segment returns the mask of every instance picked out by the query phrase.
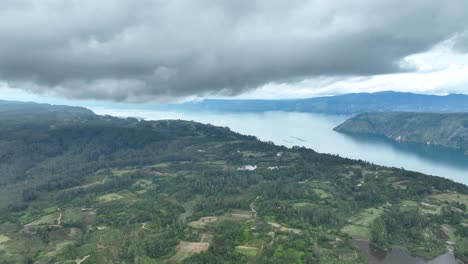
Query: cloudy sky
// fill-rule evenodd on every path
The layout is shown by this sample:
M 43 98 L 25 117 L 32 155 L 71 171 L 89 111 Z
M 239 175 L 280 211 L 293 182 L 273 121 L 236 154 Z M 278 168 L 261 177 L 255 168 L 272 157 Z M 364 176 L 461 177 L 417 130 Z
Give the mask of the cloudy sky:
M 91 100 L 117 102 L 146 103 L 188 100 L 199 98 L 296 98 L 357 92 L 370 92 L 386 90 L 407 91 L 432 94 L 468 93 L 468 0 L 431 1 L 423 0 L 329 0 L 325 1 L 267 0 L 139 0 L 1 0 L 0 8 L 0 99 L 27 100 Z

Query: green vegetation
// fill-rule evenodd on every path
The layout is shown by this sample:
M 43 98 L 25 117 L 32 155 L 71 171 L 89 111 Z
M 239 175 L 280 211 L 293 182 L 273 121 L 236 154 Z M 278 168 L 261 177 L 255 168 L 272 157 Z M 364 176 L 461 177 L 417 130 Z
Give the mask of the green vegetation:
M 447 114 L 435 113 L 411 113 L 397 112 L 389 113 L 380 112 L 378 113 L 369 113 L 361 114 L 348 120 L 334 129 L 339 132 L 376 135 L 385 137 L 396 141 L 409 142 L 431 145 L 434 145 L 463 150 L 468 155 L 468 113 L 451 113 Z
M 286 148 L 235 133 L 226 128 L 183 121 L 159 121 L 151 122 L 74 113 L 67 118 L 57 117 L 37 118 L 33 121 L 0 117 L 0 196 L 0 263 L 204 263 L 365 263 L 364 255 L 352 244 L 352 236 L 370 240 L 382 247 L 399 246 L 419 255 L 430 257 L 454 247 L 456 254 L 466 260 L 468 187 L 442 178 L 321 154 L 305 148 Z M 257 166 L 255 170 L 237 170 L 246 165 Z M 273 166 L 278 166 L 279 170 L 269 170 Z
M 370 236 L 368 227 L 360 226 L 352 224 L 351 225 L 347 225 L 342 228 L 342 231 L 354 237 L 363 238 L 369 238 Z
M 464 240 L 456 245 L 455 249 L 455 253 L 458 257 L 466 262 L 468 261 L 468 240 L 464 239 L 466 240 Z
M 0 236 L 0 244 L 7 242 L 10 240 L 7 236 L 1 235 Z
M 116 200 L 123 198 L 124 197 L 120 195 L 115 193 L 109 193 L 111 194 L 107 194 L 100 197 L 98 197 L 98 201 L 103 202 L 108 202 Z
M 236 248 L 236 252 L 237 252 L 244 255 L 252 257 L 256 256 L 258 251 L 258 248 L 254 247 L 244 246 L 237 246 Z

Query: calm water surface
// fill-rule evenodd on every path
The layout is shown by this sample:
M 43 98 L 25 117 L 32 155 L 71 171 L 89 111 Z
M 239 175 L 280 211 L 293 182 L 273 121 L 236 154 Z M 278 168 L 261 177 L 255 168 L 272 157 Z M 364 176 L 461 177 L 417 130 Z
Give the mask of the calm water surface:
M 409 253 L 397 248 L 394 248 L 386 252 L 380 249 L 365 241 L 357 240 L 353 241 L 354 245 L 362 251 L 366 255 L 368 264 L 434 264 L 464 264 L 461 260 L 456 259 L 452 251 L 450 251 L 431 260 L 425 260 L 421 258 L 415 257 L 409 254 Z
M 318 152 L 324 153 L 337 154 L 343 157 L 365 160 L 376 164 L 395 167 L 421 172 L 427 174 L 445 177 L 468 185 L 468 157 L 461 152 L 448 149 L 416 144 L 400 143 L 381 138 L 364 136 L 351 136 L 336 132 L 332 129 L 350 117 L 346 116 L 335 116 L 305 113 L 283 112 L 250 113 L 244 114 L 203 112 L 199 113 L 189 112 L 163 112 L 144 110 L 113 109 L 93 108 L 97 114 L 108 114 L 118 116 L 127 116 L 138 117 L 151 120 L 166 119 L 179 119 L 190 120 L 222 126 L 228 126 L 234 131 L 244 134 L 253 135 L 264 141 L 272 141 L 277 144 L 288 146 L 304 146 L 313 149 Z

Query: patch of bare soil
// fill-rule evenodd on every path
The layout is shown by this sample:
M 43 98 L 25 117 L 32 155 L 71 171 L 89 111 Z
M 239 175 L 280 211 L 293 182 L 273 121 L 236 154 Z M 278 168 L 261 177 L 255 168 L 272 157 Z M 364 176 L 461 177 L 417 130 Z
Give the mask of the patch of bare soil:
M 177 246 L 177 250 L 181 252 L 188 253 L 198 253 L 203 252 L 208 250 L 210 245 L 209 243 L 201 242 L 179 242 L 181 243 Z
M 232 217 L 238 219 L 250 219 L 252 216 L 253 215 L 241 214 L 231 214 Z
M 218 220 L 218 217 L 210 216 L 206 217 L 203 217 L 201 218 L 197 221 L 191 222 L 187 224 L 190 226 L 196 228 L 202 228 L 204 227 L 208 224 L 214 222 Z

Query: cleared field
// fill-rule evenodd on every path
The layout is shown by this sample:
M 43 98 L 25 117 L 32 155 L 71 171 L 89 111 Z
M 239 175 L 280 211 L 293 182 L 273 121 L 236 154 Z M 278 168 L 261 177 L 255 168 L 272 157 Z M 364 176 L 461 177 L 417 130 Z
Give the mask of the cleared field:
M 369 229 L 366 227 L 354 225 L 348 225 L 344 227 L 343 227 L 341 231 L 348 234 L 352 236 L 357 236 L 361 238 L 369 238 Z
M 247 256 L 256 256 L 258 251 L 258 248 L 254 247 L 246 246 L 237 246 L 236 248 L 236 252 L 243 254 Z
M 212 238 L 213 240 L 214 235 L 206 233 L 204 233 L 201 235 L 200 242 L 204 242 L 208 243 L 211 242 Z
M 371 222 L 380 216 L 383 212 L 383 208 L 382 207 L 379 207 L 375 208 L 368 208 L 366 209 L 357 216 L 350 219 L 354 226 L 355 225 L 367 227 L 370 223 Z
M 351 218 L 348 220 L 352 223 L 346 226 L 341 229 L 344 233 L 362 238 L 369 238 L 369 227 L 368 229 L 369 224 L 381 215 L 382 215 L 384 211 L 384 206 L 379 206 L 381 207 L 376 207 L 368 208 L 363 211 L 358 215 Z
M 51 256 L 53 256 L 57 254 L 68 245 L 72 245 L 74 243 L 71 241 L 62 241 L 64 242 L 59 242 L 54 244 L 53 247 L 51 247 L 52 250 L 46 253 L 46 255 Z
M 84 189 L 87 188 L 102 184 L 104 184 L 108 179 L 109 178 L 105 177 L 101 179 L 99 179 L 96 181 L 89 183 L 77 186 L 67 189 L 68 190 Z M 97 175 L 96 177 L 98 177 Z
M 246 151 L 240 151 L 241 154 L 245 156 L 261 157 L 265 156 L 266 154 L 262 152 Z
M 53 207 L 44 208 L 42 211 L 45 213 L 49 214 L 53 213 L 57 211 L 57 207 L 53 206 Z
M 461 194 L 457 193 L 442 193 L 438 194 L 430 196 L 432 198 L 442 201 L 457 202 L 462 203 L 466 205 L 468 205 L 468 195 Z
M 231 217 L 237 219 L 249 219 L 253 216 L 250 214 L 244 214 L 235 213 L 231 214 Z
M 303 202 L 299 202 L 301 203 L 294 203 L 293 206 L 295 208 L 299 208 L 304 207 L 309 205 L 313 205 L 313 203 Z
M 420 206 L 417 202 L 410 200 L 404 200 L 400 203 L 402 210 L 406 210 L 405 211 L 418 209 Z
M 118 194 L 114 193 L 109 193 L 111 194 L 108 194 L 98 197 L 98 201 L 103 202 L 109 202 L 120 199 L 124 198 L 124 197 Z
M 199 164 L 208 165 L 210 165 L 223 166 L 227 164 L 227 162 L 223 160 L 216 160 L 212 161 L 207 161 L 199 162 Z
M 172 164 L 168 162 L 163 162 L 165 163 L 160 163 L 148 166 L 146 167 L 149 168 L 166 168 L 170 166 Z
M 413 207 L 417 207 L 418 205 L 418 203 L 414 201 L 410 200 L 403 200 L 402 202 L 401 200 L 401 205 L 405 207 L 409 207 L 407 206 Z
M 271 222 L 267 223 L 270 224 L 273 228 L 274 232 L 275 231 L 291 232 L 297 234 L 302 234 L 302 230 L 294 228 L 288 228 L 281 225 L 277 223 Z
M 11 239 L 10 238 L 4 235 L 0 235 L 0 244 L 7 242 Z
M 333 196 L 329 193 L 324 191 L 325 190 L 317 189 L 313 189 L 314 192 L 318 195 L 320 195 L 318 196 L 322 199 L 328 198 Z
M 441 208 L 440 206 L 425 202 L 421 202 L 420 205 L 420 209 L 423 213 L 427 214 L 431 214 L 436 215 L 441 213 Z
M 171 263 L 178 263 L 194 254 L 200 253 L 208 250 L 210 245 L 209 243 L 201 242 L 179 242 L 181 243 L 176 247 L 177 253 L 173 256 L 166 262 Z
M 47 215 L 40 218 L 26 225 L 27 226 L 32 226 L 44 224 L 54 224 L 58 217 L 58 213 L 54 213 Z
M 111 170 L 113 175 L 118 176 L 123 176 L 125 174 L 135 172 L 135 169 L 133 168 L 129 169 L 113 169 Z
M 400 182 L 396 182 L 392 183 L 392 186 L 395 188 L 397 188 L 405 190 L 408 188 L 408 187 L 404 184 L 408 182 L 406 181 L 398 181 Z
M 71 209 L 66 209 L 62 211 L 62 219 L 64 222 L 65 218 L 69 221 L 75 221 L 77 222 L 81 220 L 83 216 L 83 214 L 89 212 L 87 211 L 81 211 L 80 209 L 74 208 L 69 208 Z M 57 213 L 57 217 L 59 216 Z
M 238 220 L 247 220 L 252 218 L 252 213 L 251 211 L 243 210 L 234 210 L 229 214 L 227 214 L 223 217 L 227 219 Z
M 148 180 L 144 179 L 140 179 L 135 183 L 133 184 L 136 186 L 138 186 L 143 188 L 152 185 L 152 182 Z
M 455 232 L 456 232 L 455 228 L 452 227 L 452 226 L 445 224 L 443 224 L 442 227 L 442 229 L 447 235 L 451 241 L 456 241 L 456 236 Z
M 205 251 L 207 251 L 209 248 L 210 244 L 205 242 L 179 242 L 181 243 L 177 246 L 177 250 L 181 252 L 188 253 L 199 253 Z
M 207 224 L 215 222 L 218 220 L 218 217 L 210 216 L 206 217 L 203 217 L 196 221 L 195 221 L 188 223 L 188 225 L 194 228 L 204 228 Z

